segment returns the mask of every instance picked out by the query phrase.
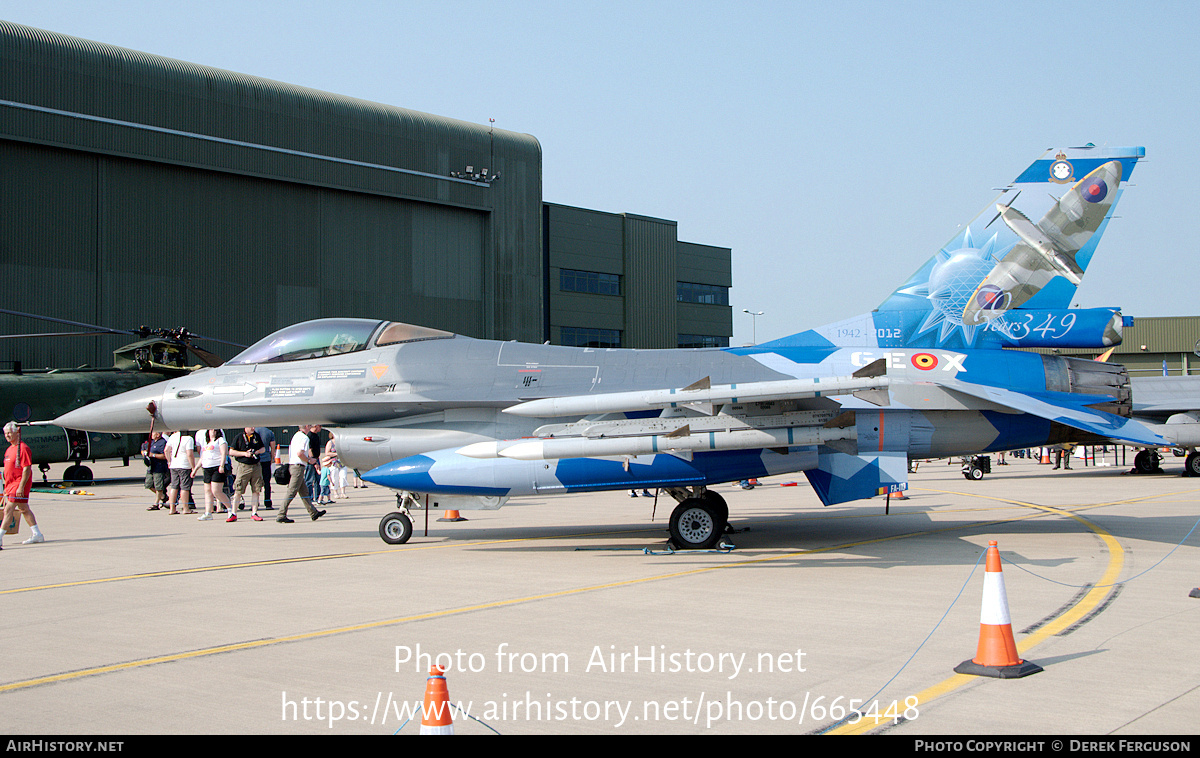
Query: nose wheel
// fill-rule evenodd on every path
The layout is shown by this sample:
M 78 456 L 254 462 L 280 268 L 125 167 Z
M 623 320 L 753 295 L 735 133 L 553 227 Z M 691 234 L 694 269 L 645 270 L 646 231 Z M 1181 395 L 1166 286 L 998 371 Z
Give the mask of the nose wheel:
M 380 520 L 378 532 L 381 538 L 385 543 L 393 545 L 406 543 L 412 535 L 413 527 L 411 520 L 404 512 L 394 512 L 386 515 Z

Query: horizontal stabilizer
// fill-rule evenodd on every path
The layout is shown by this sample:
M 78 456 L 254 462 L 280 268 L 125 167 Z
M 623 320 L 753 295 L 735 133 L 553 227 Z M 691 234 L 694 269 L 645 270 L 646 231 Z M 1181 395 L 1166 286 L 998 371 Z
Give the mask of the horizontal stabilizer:
M 1104 401 L 1104 396 L 1051 392 L 1037 392 L 1023 393 L 1001 388 L 960 382 L 951 386 L 945 385 L 946 389 L 963 393 L 1097 435 L 1149 446 L 1161 446 L 1169 443 L 1137 421 L 1088 407 Z

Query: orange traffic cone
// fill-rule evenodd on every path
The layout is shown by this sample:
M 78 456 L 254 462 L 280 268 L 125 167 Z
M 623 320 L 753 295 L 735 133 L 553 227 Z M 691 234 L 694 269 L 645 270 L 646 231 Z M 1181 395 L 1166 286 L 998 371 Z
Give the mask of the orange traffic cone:
M 438 522 L 454 522 L 467 521 L 466 517 L 461 517 L 458 510 L 444 510 L 444 516 L 437 519 Z
M 1048 464 L 1051 462 L 1050 457 L 1049 450 L 1046 448 L 1042 448 L 1042 454 L 1040 462 L 1042 464 Z
M 444 674 L 444 667 L 432 664 L 424 697 L 420 734 L 445 735 L 453 735 L 453 728 L 447 686 Z
M 996 541 L 990 541 L 986 555 L 985 579 L 980 624 L 980 634 L 975 658 L 964 662 L 953 668 L 957 673 L 1004 678 L 1020 678 L 1043 670 L 1039 665 L 1021 659 L 1018 655 L 1012 629 L 999 553 Z

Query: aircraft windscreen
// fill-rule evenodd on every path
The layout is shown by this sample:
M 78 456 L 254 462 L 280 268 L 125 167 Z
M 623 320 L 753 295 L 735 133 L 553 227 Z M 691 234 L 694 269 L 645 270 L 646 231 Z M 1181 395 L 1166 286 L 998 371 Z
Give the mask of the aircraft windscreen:
M 354 352 L 365 348 L 372 334 L 382 321 L 366 319 L 342 319 L 332 318 L 305 322 L 284 328 L 264 338 L 230 360 L 226 364 L 253 364 L 291 361 Z
M 384 328 L 376 339 L 376 346 L 382 346 L 406 342 L 434 339 L 452 338 L 454 334 L 450 332 L 398 322 L 392 322 Z

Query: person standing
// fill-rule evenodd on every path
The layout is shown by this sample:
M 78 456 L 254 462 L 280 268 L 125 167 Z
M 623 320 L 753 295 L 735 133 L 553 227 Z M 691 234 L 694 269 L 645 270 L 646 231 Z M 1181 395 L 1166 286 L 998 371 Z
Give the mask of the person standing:
M 3 470 L 4 491 L 3 500 L 3 512 L 0 518 L 0 544 L 6 527 L 19 511 L 31 528 L 33 535 L 22 544 L 33 544 L 45 542 L 44 537 L 28 504 L 28 497 L 32 483 L 32 460 L 30 448 L 21 439 L 20 427 L 14 422 L 10 421 L 3 428 L 4 437 L 10 444 L 4 455 Z
M 167 501 L 167 484 L 169 477 L 169 470 L 165 452 L 167 442 L 160 431 L 153 431 L 144 453 L 149 467 L 146 476 L 146 489 L 152 489 L 156 494 L 156 501 L 146 510 L 159 510 Z
M 309 490 L 310 497 L 319 491 L 321 472 L 321 463 L 320 459 L 321 453 L 320 432 L 322 428 L 318 425 L 309 425 L 306 432 L 308 440 L 307 446 L 309 450 L 311 463 L 305 467 L 305 482 Z
M 203 470 L 203 477 L 205 497 L 205 513 L 197 520 L 211 520 L 214 512 L 230 512 L 229 521 L 236 521 L 236 513 L 232 512 L 231 503 L 224 490 L 227 475 L 226 462 L 228 454 L 228 447 L 221 429 L 209 429 L 204 432 L 200 455 L 200 466 Z
M 272 477 L 272 467 L 277 447 L 276 439 L 273 432 L 268 427 L 258 427 L 254 429 L 265 446 L 265 450 L 259 456 L 259 463 L 261 467 L 264 493 L 263 508 L 267 510 L 273 510 L 271 489 Z
M 235 492 L 234 503 L 238 510 L 242 507 L 241 503 L 244 499 L 247 485 L 251 490 L 251 518 L 255 521 L 263 520 L 258 514 L 260 493 L 264 485 L 259 457 L 266 448 L 255 429 L 247 426 L 235 440 L 230 450 L 235 475 L 234 488 Z M 230 520 L 235 520 L 236 512 L 231 512 Z
M 315 461 L 309 447 L 309 436 L 310 426 L 303 424 L 292 438 L 289 447 L 289 467 L 290 479 L 285 497 L 276 521 L 282 523 L 294 523 L 287 516 L 287 510 L 292 499 L 298 495 L 313 521 L 325 515 L 325 511 L 314 508 L 305 479 L 305 470 L 307 466 L 314 465 Z
M 170 516 L 178 514 L 177 505 L 185 492 L 187 502 L 184 513 L 188 514 L 195 513 L 194 502 L 192 496 L 193 472 L 196 467 L 196 442 L 188 431 L 181 430 L 172 434 L 168 440 L 165 452 L 170 474 L 170 480 L 167 491 Z

